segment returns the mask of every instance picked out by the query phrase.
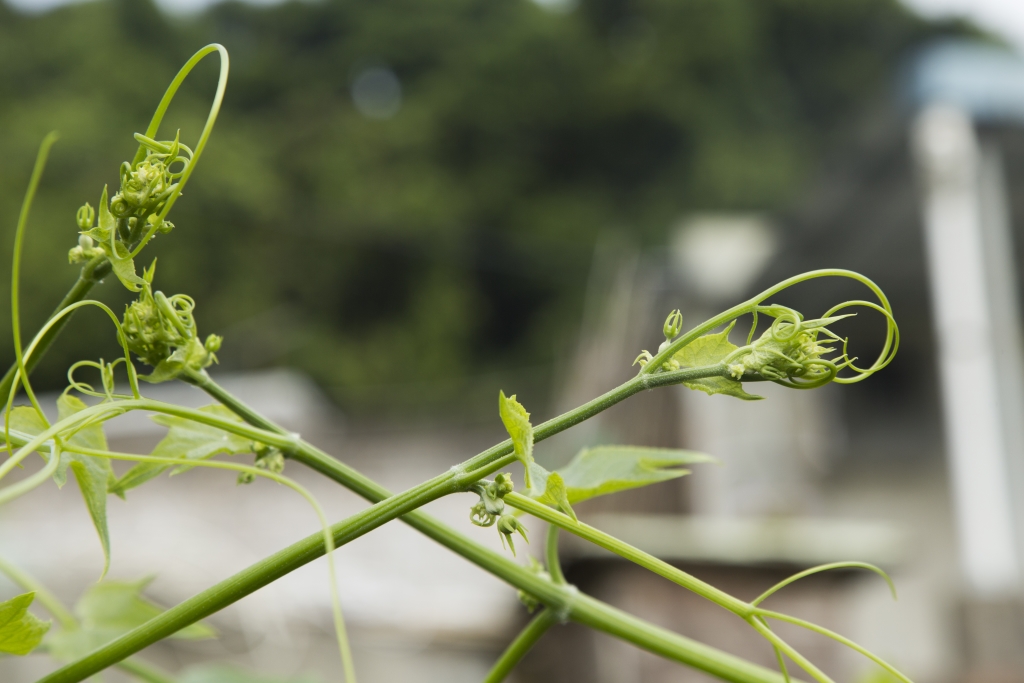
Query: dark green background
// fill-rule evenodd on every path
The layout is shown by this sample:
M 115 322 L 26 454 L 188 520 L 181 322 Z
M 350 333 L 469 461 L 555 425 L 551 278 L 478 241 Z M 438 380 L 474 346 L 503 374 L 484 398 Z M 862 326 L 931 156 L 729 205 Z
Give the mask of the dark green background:
M 232 71 L 225 105 L 206 154 L 171 217 L 177 230 L 147 248 L 142 261 L 160 256 L 157 285 L 167 293 L 185 292 L 197 298 L 200 331 L 225 334 L 221 363 L 232 370 L 286 364 L 306 370 L 345 408 L 359 415 L 382 410 L 463 416 L 485 395 L 488 415 L 503 377 L 544 384 L 572 344 L 595 238 L 614 231 L 640 245 L 658 245 L 673 222 L 686 211 L 724 209 L 778 210 L 793 202 L 829 151 L 841 143 L 867 102 L 887 95 L 902 59 L 929 39 L 970 30 L 960 25 L 927 23 L 890 0 L 585 0 L 569 14 L 545 11 L 527 0 L 404 0 L 294 2 L 266 9 L 227 3 L 193 19 L 168 19 L 146 0 L 110 0 L 70 6 L 39 16 L 19 15 L 0 2 L 0 258 L 8 263 L 15 219 L 37 145 L 47 130 L 61 130 L 31 221 L 23 286 L 25 328 L 35 330 L 75 276 L 64 255 L 75 242 L 74 210 L 87 199 L 95 206 L 104 183 L 116 183 L 119 163 L 134 154 L 133 132 L 143 130 L 168 81 L 191 53 L 209 41 L 223 42 L 232 54 Z M 111 328 L 96 311 L 79 316 L 37 375 L 40 386 L 61 387 L 65 367 L 78 358 L 118 355 Z M 373 63 L 391 67 L 401 80 L 404 106 L 391 120 L 367 120 L 353 106 L 349 89 L 355 73 Z M 174 103 L 163 138 L 180 125 L 185 141 L 195 141 L 213 89 L 217 64 L 210 58 Z M 96 292 L 119 310 L 128 295 L 110 280 Z M 0 356 L 10 359 L 9 320 L 0 320 Z

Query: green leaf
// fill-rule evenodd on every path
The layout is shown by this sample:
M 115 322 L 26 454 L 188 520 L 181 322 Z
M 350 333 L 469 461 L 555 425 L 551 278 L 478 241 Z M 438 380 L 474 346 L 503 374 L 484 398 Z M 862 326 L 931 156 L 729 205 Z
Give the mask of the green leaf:
M 704 367 L 720 363 L 731 353 L 738 348 L 727 339 L 735 324 L 734 320 L 726 329 L 721 332 L 702 336 L 682 348 L 673 355 L 673 360 L 677 361 L 681 367 Z M 709 377 L 682 383 L 689 388 L 703 391 L 710 395 L 719 394 L 729 395 L 745 400 L 760 400 L 762 397 L 746 393 L 743 389 L 742 383 L 729 377 Z
M 177 378 L 186 367 L 203 367 L 208 355 L 203 343 L 192 337 L 185 345 L 177 347 L 171 355 L 159 363 L 149 375 L 140 375 L 140 379 L 151 383 L 160 383 Z
M 10 428 L 34 436 L 43 432 L 47 427 L 34 408 L 29 406 L 17 406 L 11 409 L 10 418 Z M 45 455 L 42 457 L 49 457 Z
M 30 592 L 0 603 L 0 652 L 15 655 L 26 655 L 38 646 L 44 635 L 50 629 L 50 622 L 41 620 L 28 612 L 28 608 L 34 600 L 35 592 Z
M 72 471 L 98 534 L 104 553 L 104 575 L 109 567 L 110 547 L 106 507 L 108 487 L 115 479 L 109 459 L 76 453 L 75 446 L 98 450 L 107 450 L 107 443 L 101 423 L 93 423 L 81 428 L 71 436 L 64 439 L 64 449 L 53 477 L 59 488 L 66 484 L 68 468 Z M 44 431 L 46 426 L 34 410 L 25 406 L 12 410 L 11 427 L 35 436 Z M 57 399 L 58 419 L 63 420 L 88 407 L 80 399 L 68 394 L 63 394 Z
M 516 458 L 520 460 L 524 467 L 524 477 L 527 488 L 531 490 L 540 485 L 540 481 L 536 481 L 534 474 L 538 466 L 534 463 L 533 452 L 533 429 L 529 419 L 529 414 L 521 404 L 516 400 L 516 396 L 506 397 L 502 390 L 499 395 L 499 413 L 504 425 L 512 440 Z
M 572 518 L 574 522 L 578 522 L 578 519 L 570 504 L 568 496 L 568 491 L 564 480 L 558 471 L 552 473 L 547 477 L 543 499 L 550 501 L 559 508 L 566 514 Z
M 581 450 L 569 464 L 552 474 L 544 494 L 536 498 L 541 502 L 551 505 L 561 507 L 559 486 L 564 487 L 565 505 L 571 504 L 598 496 L 669 480 L 688 474 L 689 470 L 679 468 L 683 465 L 716 461 L 710 456 L 687 450 L 626 446 L 602 446 Z M 551 484 L 551 479 L 557 476 L 562 481 Z
M 109 243 L 111 237 L 115 232 L 116 224 L 116 220 L 109 210 L 108 195 L 108 190 L 106 184 L 102 192 L 98 207 L 98 224 L 84 233 L 93 239 L 101 245 Z
M 133 259 L 129 256 L 123 256 L 117 252 L 116 246 L 110 249 L 106 249 L 111 266 L 114 273 L 125 287 L 131 291 L 135 292 L 140 291 L 145 281 L 137 275 Z
M 146 578 L 135 582 L 113 581 L 103 581 L 90 587 L 76 605 L 75 612 L 80 620 L 80 627 L 71 629 L 65 629 L 52 634 L 47 641 L 52 654 L 60 660 L 75 660 L 130 631 L 162 613 L 163 609 L 142 597 L 141 593 L 152 579 Z M 195 623 L 175 633 L 174 638 L 195 640 L 215 637 L 216 633 L 210 626 L 200 623 Z
M 252 441 L 217 428 L 183 418 L 165 415 L 153 415 L 152 420 L 170 428 L 167 434 L 157 445 L 150 455 L 159 457 L 180 459 L 186 462 L 207 459 L 222 453 L 231 455 L 252 452 L 253 446 Z M 135 465 L 111 486 L 111 492 L 123 497 L 126 491 L 142 484 L 159 475 L 171 466 L 143 462 Z M 205 412 L 235 421 L 242 422 L 239 417 L 219 403 L 199 409 Z M 192 468 L 187 463 L 175 468 L 173 473 L 177 474 Z
M 93 423 L 81 429 L 67 440 L 54 479 L 60 487 L 66 482 L 66 473 L 69 466 L 73 473 L 100 539 L 104 554 L 104 576 L 109 567 L 110 557 L 110 545 L 107 518 L 107 498 L 109 485 L 116 479 L 109 459 L 76 453 L 73 449 L 77 445 L 98 450 L 107 450 L 107 443 L 101 423 Z M 63 420 L 87 407 L 81 400 L 68 394 L 62 394 L 57 402 L 59 419 Z
M 107 198 L 107 189 L 105 185 L 98 209 L 98 226 L 89 232 L 90 236 L 95 232 L 99 242 L 110 262 L 114 273 L 126 288 L 134 292 L 140 291 L 142 287 L 146 282 L 137 275 L 134 262 L 126 245 L 122 245 L 126 253 L 121 253 L 118 247 L 119 243 L 117 237 L 116 220 L 109 208 Z

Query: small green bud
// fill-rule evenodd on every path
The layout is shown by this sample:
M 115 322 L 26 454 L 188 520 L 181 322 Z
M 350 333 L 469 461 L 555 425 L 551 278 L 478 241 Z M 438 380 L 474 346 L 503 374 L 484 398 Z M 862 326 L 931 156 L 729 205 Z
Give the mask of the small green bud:
M 666 319 L 663 328 L 663 332 L 667 342 L 671 342 L 680 332 L 682 327 L 683 317 L 680 310 L 676 309 L 671 312 Z
M 257 468 L 266 470 L 275 474 L 279 474 L 283 472 L 285 467 L 285 459 L 283 453 L 275 447 L 264 447 L 258 451 L 257 457 L 254 464 Z
M 485 527 L 492 526 L 499 517 L 504 514 L 505 504 L 502 497 L 513 490 L 513 483 L 510 473 L 499 473 L 493 482 L 481 481 L 475 483 L 468 489 L 480 495 L 480 500 L 471 508 L 470 515 L 471 522 L 476 525 Z
M 277 448 L 257 443 L 252 444 L 257 457 L 254 462 L 254 467 L 276 474 L 283 473 L 285 466 L 285 459 L 283 453 Z M 240 485 L 251 484 L 255 479 L 255 475 L 250 472 L 239 472 L 237 483 Z
M 80 230 L 86 231 L 92 228 L 95 220 L 95 211 L 88 202 L 78 209 L 76 216 L 76 222 Z
M 222 344 L 223 338 L 222 336 L 214 334 L 210 334 L 205 341 L 204 347 L 207 352 L 213 354 L 220 350 Z
M 649 361 L 653 359 L 653 355 L 648 351 L 644 350 L 634 361 L 632 365 L 636 365 L 638 364 L 642 367 L 646 366 Z
M 81 233 L 78 240 L 78 246 L 71 248 L 68 253 L 69 263 L 78 263 L 83 262 L 103 253 L 102 249 L 96 246 L 94 240 L 89 236 Z
M 514 487 L 511 475 L 508 473 L 500 473 L 495 478 L 494 487 L 495 485 L 495 492 L 499 497 L 503 497 L 504 495 L 513 491 Z
M 516 553 L 512 537 L 514 533 L 518 532 L 528 544 L 529 542 L 525 528 L 519 520 L 514 515 L 508 514 L 504 514 L 499 517 L 497 524 L 497 528 L 501 536 L 503 548 L 507 539 L 509 548 L 515 557 Z

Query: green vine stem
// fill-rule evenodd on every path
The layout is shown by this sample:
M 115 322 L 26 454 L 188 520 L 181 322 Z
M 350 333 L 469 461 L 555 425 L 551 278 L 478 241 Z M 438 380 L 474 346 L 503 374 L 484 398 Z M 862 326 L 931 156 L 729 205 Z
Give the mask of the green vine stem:
M 509 492 L 504 497 L 505 503 L 550 523 L 550 528 L 561 528 L 671 581 L 732 612 L 747 622 L 779 651 L 783 652 L 821 683 L 832 683 L 830 679 L 808 660 L 771 631 L 765 619 L 769 618 L 797 625 L 830 638 L 865 656 L 905 683 L 913 683 L 909 678 L 873 653 L 851 640 L 828 629 L 798 618 L 758 607 L 759 603 L 781 588 L 811 574 L 837 568 L 862 568 L 878 573 L 887 581 L 895 597 L 895 590 L 887 574 L 873 565 L 857 562 L 840 562 L 813 568 L 799 573 L 775 585 L 752 603 L 746 603 L 649 554 L 599 530 L 577 521 L 554 509 L 516 492 Z
M 543 608 L 541 612 L 534 617 L 506 649 L 485 678 L 483 683 L 501 683 L 511 671 L 550 627 L 559 622 L 557 614 L 549 608 Z M 558 556 L 558 537 L 559 528 L 553 524 L 548 524 L 546 541 L 546 565 L 547 571 L 553 582 L 560 585 L 567 585 Z
M 549 608 L 544 608 L 538 615 L 533 618 L 506 649 L 485 678 L 483 683 L 501 683 L 518 663 L 549 628 L 558 622 L 558 614 Z
M 548 506 L 515 492 L 510 492 L 504 496 L 505 503 L 547 522 L 554 528 L 561 528 L 634 563 L 695 593 L 736 614 L 745 619 L 755 611 L 754 607 L 687 573 L 616 538 L 581 522 L 575 522 L 568 516 Z
M 58 138 L 58 134 L 54 131 L 46 135 L 40 146 L 27 190 L 24 197 L 15 232 L 11 277 L 11 317 L 13 342 L 16 359 L 16 371 L 21 373 L 25 391 L 33 406 L 41 418 L 45 421 L 45 417 L 26 375 L 22 345 L 20 323 L 19 292 L 22 247 L 31 207 L 51 148 Z
M 415 509 L 441 496 L 466 489 L 467 485 L 514 461 L 510 440 L 499 444 L 461 465 L 397 496 L 292 435 L 286 436 L 276 427 L 224 391 L 203 372 L 194 372 L 187 377 L 247 419 L 262 425 L 257 428 L 196 411 L 145 400 L 119 401 L 114 405 L 176 414 L 277 446 L 293 457 L 336 479 L 353 484 L 353 490 L 379 503 L 331 527 L 335 543 L 338 547 L 402 515 L 408 523 L 572 619 L 610 633 L 662 655 L 696 667 L 730 681 L 779 681 L 776 673 L 660 629 L 578 593 L 574 587 L 558 585 L 477 544 Z M 42 679 L 39 683 L 73 683 L 92 675 L 131 654 L 215 612 L 324 554 L 323 538 L 314 534 L 267 558 L 186 601 L 83 658 Z M 536 440 L 552 436 L 643 389 L 701 377 L 718 376 L 727 371 L 724 366 L 718 365 L 631 379 L 618 388 L 537 428 Z M 75 414 L 74 419 L 101 408 L 102 404 Z M 46 432 L 35 439 L 40 445 L 45 439 Z
M 575 587 L 557 584 L 458 533 L 423 513 L 416 512 L 405 517 L 406 521 L 502 579 L 534 596 L 560 616 L 608 633 L 662 656 L 694 667 L 727 681 L 738 683 L 782 683 L 783 679 L 778 673 L 648 623 L 579 592 Z M 124 658 L 227 606 L 323 554 L 323 538 L 315 534 L 261 561 L 170 609 L 140 627 L 100 648 L 84 658 L 62 668 L 41 679 L 38 683 L 76 683 L 114 664 Z M 332 527 L 336 544 L 340 546 L 353 537 L 352 530 L 343 523 Z
M 558 552 L 559 526 L 550 523 L 547 530 L 546 547 L 546 566 L 551 579 L 557 583 L 563 584 L 567 583 L 562 570 Z
M 111 265 L 105 256 L 97 256 L 84 264 L 77 280 L 51 315 L 51 320 L 72 305 L 85 299 L 92 288 L 110 274 Z M 25 360 L 25 366 L 29 374 L 35 368 L 71 319 L 70 316 L 63 316 L 57 323 L 50 327 L 40 339 L 36 352 Z M 0 381 L 0 396 L 5 397 L 9 395 L 19 369 L 16 361 L 9 368 Z
M 82 680 L 73 675 L 87 676 L 211 613 L 322 554 L 324 546 L 315 539 L 302 541 L 182 604 L 85 658 L 55 673 L 48 681 Z M 438 497 L 461 490 L 471 483 L 511 463 L 515 458 L 510 440 L 506 440 L 447 472 L 399 495 L 386 498 L 367 510 L 335 526 L 332 530 L 337 545 L 341 545 L 395 518 L 406 514 Z M 642 390 L 706 377 L 723 376 L 728 371 L 723 363 L 712 366 L 638 375 L 615 389 L 573 410 L 538 426 L 534 431 L 535 441 L 547 438 L 588 418 Z M 637 620 L 628 626 L 615 619 L 608 621 L 607 614 L 588 612 L 571 617 L 663 653 L 714 674 L 723 662 L 715 657 L 709 660 L 689 652 L 682 656 L 675 647 L 667 647 L 663 638 L 652 638 L 643 621 Z M 285 437 L 278 433 L 271 440 L 263 436 L 249 436 L 277 446 L 297 459 L 301 457 L 317 469 L 324 467 L 323 460 L 336 461 L 304 446 L 296 437 Z M 106 410 L 146 409 L 180 415 L 184 412 L 196 413 L 197 421 L 210 423 L 212 416 L 137 399 L 116 402 L 117 407 L 107 406 Z M 204 372 L 190 378 L 216 396 L 216 390 Z M 449 545 L 468 557 L 465 538 L 453 537 Z M 240 433 L 240 424 L 218 424 L 224 430 Z M 735 662 L 725 668 L 728 681 L 736 674 Z M 245 419 L 257 417 L 251 410 L 241 410 Z M 54 434 L 38 437 L 36 447 Z M 527 589 L 544 602 L 543 593 Z M 103 405 L 75 414 L 77 418 Z

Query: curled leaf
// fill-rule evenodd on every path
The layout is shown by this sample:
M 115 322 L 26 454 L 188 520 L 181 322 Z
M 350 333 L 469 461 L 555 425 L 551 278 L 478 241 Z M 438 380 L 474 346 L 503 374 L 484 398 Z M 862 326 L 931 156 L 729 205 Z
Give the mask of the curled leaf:
M 499 395 L 499 414 L 505 427 L 511 438 L 516 458 L 520 460 L 524 467 L 524 478 L 528 489 L 533 489 L 535 485 L 534 479 L 535 465 L 533 457 L 533 429 L 529 419 L 529 414 L 521 404 L 516 400 L 516 396 L 506 397 L 503 391 Z

